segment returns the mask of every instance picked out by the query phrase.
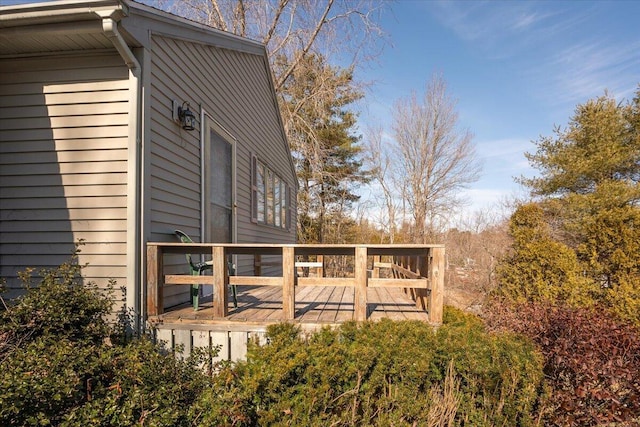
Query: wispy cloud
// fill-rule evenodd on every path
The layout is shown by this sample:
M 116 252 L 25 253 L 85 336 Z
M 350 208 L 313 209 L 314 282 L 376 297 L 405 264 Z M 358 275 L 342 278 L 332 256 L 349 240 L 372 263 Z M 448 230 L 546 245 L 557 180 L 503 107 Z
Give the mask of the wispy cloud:
M 601 3 L 508 2 L 435 2 L 432 7 L 433 14 L 462 40 L 467 42 L 489 59 L 510 59 L 515 72 L 523 79 L 523 88 L 532 97 L 553 108 L 572 106 L 603 94 L 606 89 L 619 99 L 631 97 L 640 81 L 640 32 L 624 35 L 611 31 L 611 27 L 616 22 L 607 22 L 607 17 L 611 12 L 611 6 Z
M 432 3 L 432 11 L 442 24 L 452 30 L 460 39 L 473 44 L 474 48 L 479 49 L 485 56 L 496 59 L 517 56 L 534 49 L 539 45 L 555 38 L 557 34 L 565 32 L 578 25 L 588 16 L 586 12 L 578 14 L 567 14 L 561 9 L 542 8 L 535 2 L 511 2 L 507 3 L 483 1 L 479 2 L 453 2 L 443 1 Z
M 538 80 L 551 79 L 549 86 L 553 91 L 545 96 L 547 100 L 556 104 L 581 102 L 588 98 L 601 95 L 607 90 L 613 95 L 619 98 L 628 98 L 633 92 L 635 88 L 634 84 L 640 81 L 640 37 L 636 40 L 623 44 L 600 39 L 567 46 L 555 53 L 548 63 L 532 69 L 531 75 Z
M 482 189 L 483 193 L 489 195 L 493 192 L 510 192 L 516 185 L 514 178 L 522 176 L 529 177 L 535 175 L 535 172 L 524 155 L 524 153 L 534 151 L 535 148 L 530 141 L 522 139 L 515 139 L 509 138 L 504 139 L 481 142 L 477 144 L 477 152 L 486 165 L 491 165 L 483 171 L 483 175 L 478 183 L 474 188 L 478 189 Z
M 497 158 L 504 158 L 513 161 L 514 157 L 523 157 L 524 151 L 530 151 L 532 146 L 530 140 L 520 139 L 506 138 L 508 139 L 503 139 L 487 141 L 482 141 L 477 143 L 477 149 L 480 156 L 486 159 Z
M 524 12 L 515 18 L 517 19 L 511 24 L 511 28 L 515 30 L 525 30 L 534 26 L 538 21 L 544 20 L 545 16 L 534 12 L 535 13 L 528 12 Z

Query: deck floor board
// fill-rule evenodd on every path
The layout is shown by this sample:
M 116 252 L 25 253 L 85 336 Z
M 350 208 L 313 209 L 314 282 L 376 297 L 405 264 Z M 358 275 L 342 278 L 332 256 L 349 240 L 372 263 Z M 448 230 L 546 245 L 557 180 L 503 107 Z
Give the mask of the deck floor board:
M 237 286 L 238 307 L 234 308 L 230 296 L 229 303 L 229 314 L 225 319 L 214 318 L 211 297 L 200 297 L 200 309 L 195 312 L 190 304 L 184 304 L 169 309 L 156 320 L 167 323 L 196 321 L 200 323 L 225 321 L 231 323 L 271 323 L 283 321 L 282 302 L 282 288 L 275 286 Z M 354 289 L 350 287 L 305 286 L 296 288 L 296 316 L 293 322 L 303 324 L 332 325 L 354 320 Z M 367 292 L 369 319 L 374 321 L 384 318 L 395 320 L 417 320 L 428 321 L 428 314 L 417 308 L 415 302 L 399 288 L 368 288 Z

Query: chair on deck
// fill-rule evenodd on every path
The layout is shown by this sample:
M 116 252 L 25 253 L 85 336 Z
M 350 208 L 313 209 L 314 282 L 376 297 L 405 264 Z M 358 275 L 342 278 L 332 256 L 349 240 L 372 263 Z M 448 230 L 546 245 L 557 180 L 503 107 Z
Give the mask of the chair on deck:
M 194 262 L 191 254 L 186 254 L 186 258 L 191 270 L 191 274 L 199 276 L 208 270 L 213 270 L 213 261 Z M 191 285 L 191 301 L 195 310 L 198 310 L 200 284 Z M 174 230 L 175 234 L 182 243 L 194 243 L 192 239 L 187 234 L 180 230 Z M 231 285 L 234 307 L 237 308 L 237 291 L 235 285 Z M 228 262 L 228 275 L 235 275 L 235 267 L 232 262 Z

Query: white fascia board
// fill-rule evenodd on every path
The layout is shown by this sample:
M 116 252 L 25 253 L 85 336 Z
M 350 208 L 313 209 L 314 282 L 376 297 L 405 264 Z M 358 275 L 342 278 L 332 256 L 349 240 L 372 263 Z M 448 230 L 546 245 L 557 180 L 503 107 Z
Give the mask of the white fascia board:
M 30 3 L 17 5 L 5 6 L 0 7 L 0 28 L 16 26 L 35 25 L 46 23 L 64 22 L 90 19 L 96 17 L 96 13 L 108 10 L 117 12 L 112 17 L 117 21 L 128 14 L 128 7 L 125 3 L 115 0 L 65 0 L 63 1 L 58 1 L 38 3 Z

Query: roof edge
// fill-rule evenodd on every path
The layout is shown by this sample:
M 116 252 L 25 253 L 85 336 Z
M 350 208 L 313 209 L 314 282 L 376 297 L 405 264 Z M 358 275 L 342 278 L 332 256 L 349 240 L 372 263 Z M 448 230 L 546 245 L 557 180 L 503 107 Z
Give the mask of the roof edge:
M 8 6 L 0 6 L 0 27 L 17 26 L 29 24 L 31 25 L 43 22 L 48 22 L 79 19 L 79 18 L 90 19 L 96 12 L 105 11 L 116 11 L 112 16 L 115 20 L 119 20 L 128 14 L 128 5 L 121 1 L 117 0 L 62 0 L 60 1 L 20 4 Z
M 130 7 L 131 15 L 138 15 L 164 23 L 169 23 L 174 26 L 179 26 L 193 33 L 208 34 L 214 34 L 219 38 L 226 41 L 227 44 L 220 46 L 243 51 L 249 53 L 261 55 L 267 51 L 263 43 L 206 25 L 201 23 L 133 0 L 120 0 Z M 204 39 L 198 36 L 186 37 L 190 40 L 209 44 L 208 38 L 205 34 Z M 176 36 L 174 34 L 169 36 Z
M 78 22 L 99 19 L 101 12 L 109 12 L 111 17 L 117 22 L 125 22 L 136 16 L 160 23 L 167 24 L 176 28 L 180 27 L 187 32 L 180 35 L 184 36 L 190 34 L 187 39 L 207 44 L 211 43 L 210 35 L 214 34 L 222 42 L 219 46 L 259 55 L 263 55 L 266 50 L 261 42 L 220 30 L 212 27 L 133 0 L 58 0 L 47 2 L 18 4 L 9 6 L 0 6 L 0 29 L 25 26 L 34 26 L 42 24 L 57 24 L 65 22 Z M 170 30 L 164 25 L 170 36 L 181 36 Z

